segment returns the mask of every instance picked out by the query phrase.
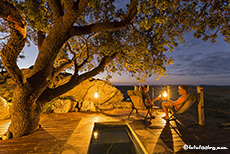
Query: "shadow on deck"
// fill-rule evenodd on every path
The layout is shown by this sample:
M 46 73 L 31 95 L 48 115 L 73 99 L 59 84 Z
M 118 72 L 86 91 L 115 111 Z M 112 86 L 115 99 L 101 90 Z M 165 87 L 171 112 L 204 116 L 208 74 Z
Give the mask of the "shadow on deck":
M 178 123 L 178 121 L 172 121 L 168 122 L 161 118 L 164 114 L 162 110 L 159 110 L 157 115 L 155 119 L 152 120 L 150 125 L 148 127 L 157 137 L 157 138 L 162 140 L 171 151 L 171 152 L 176 153 L 203 153 L 229 153 L 230 149 L 230 130 L 226 130 L 219 128 L 216 126 L 212 124 L 206 123 L 206 125 L 204 126 L 200 126 L 196 124 L 190 119 L 186 117 L 183 117 L 182 119 L 185 125 L 190 127 L 185 128 Z M 220 147 L 227 148 L 227 150 L 219 149 L 216 148 L 222 148 Z M 183 148 L 187 148 L 188 145 L 188 149 L 186 150 Z
M 56 114 L 55 113 L 49 114 L 42 114 L 40 123 L 42 127 L 37 131 L 32 134 L 18 138 L 8 140 L 4 141 L 0 141 L 0 153 L 8 154 L 9 153 L 55 153 L 64 153 L 65 147 L 68 141 L 68 146 L 72 142 L 80 143 L 82 139 L 75 136 L 82 136 L 81 130 L 85 128 L 82 124 L 91 122 L 89 129 L 83 130 L 91 134 L 94 121 L 108 121 L 112 120 L 123 121 L 127 121 L 133 129 L 146 149 L 150 153 L 221 153 L 229 153 L 230 145 L 230 130 L 224 130 L 212 125 L 207 124 L 203 127 L 196 125 L 188 128 L 184 128 L 178 123 L 174 121 L 169 123 L 162 119 L 163 113 L 160 109 L 156 118 L 152 120 L 150 125 L 147 126 L 143 124 L 143 118 L 136 116 L 134 112 L 129 119 L 127 117 L 130 110 L 114 110 L 110 111 L 94 113 L 78 112 Z M 0 136 L 4 133 L 9 125 L 10 120 L 0 121 Z M 183 148 L 185 144 L 191 147 L 197 147 L 201 146 L 204 148 L 210 148 L 207 150 L 200 150 L 192 149 L 184 150 Z M 76 150 L 78 146 L 74 143 L 71 147 L 75 153 L 87 153 L 86 151 Z M 212 150 L 211 148 L 224 147 L 228 148 L 228 150 Z M 184 119 L 186 123 L 191 123 L 186 119 Z M 84 145 L 86 149 L 88 147 Z M 74 141 L 71 139 L 74 138 Z

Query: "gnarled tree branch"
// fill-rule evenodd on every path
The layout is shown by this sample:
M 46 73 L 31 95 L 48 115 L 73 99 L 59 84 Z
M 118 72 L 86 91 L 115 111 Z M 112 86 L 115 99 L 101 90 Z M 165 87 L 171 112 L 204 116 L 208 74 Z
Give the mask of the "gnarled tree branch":
M 7 43 L 3 48 L 1 51 L 1 55 L 2 61 L 5 67 L 17 85 L 22 86 L 24 82 L 23 75 L 21 71 L 17 65 L 17 59 L 25 44 L 26 38 L 26 24 L 24 20 L 20 15 L 16 8 L 15 8 L 13 4 L 11 4 L 6 1 L 0 1 L 0 17 L 1 17 L 8 22 L 10 29 L 10 38 Z
M 74 62 L 73 60 L 71 60 L 67 61 L 67 62 L 62 64 L 58 67 L 54 69 L 53 77 L 55 77 L 59 75 L 59 73 L 61 73 L 64 69 L 65 71 L 65 68 L 72 66 Z
M 64 15 L 64 12 L 62 7 L 61 4 L 60 0 L 48 0 L 48 2 L 51 7 L 51 9 L 53 13 L 54 19 L 58 19 L 57 18 Z
M 45 38 L 45 36 L 43 32 L 42 31 L 38 31 L 37 36 L 38 34 L 38 48 L 39 50 Z
M 53 99 L 67 92 L 79 84 L 83 81 L 100 73 L 101 72 L 103 72 L 106 65 L 108 64 L 116 57 L 117 53 L 114 53 L 114 54 L 110 56 L 106 56 L 103 58 L 102 59 L 99 65 L 95 68 L 94 69 L 79 76 L 75 75 L 76 76 L 72 76 L 72 78 L 65 84 L 53 89 L 47 88 L 42 94 L 39 98 L 38 101 L 40 102 L 44 102 L 44 103 Z
M 87 5 L 89 0 L 78 0 L 75 2 L 72 0 L 63 0 L 65 12 L 65 14 L 75 14 L 73 15 L 78 16 L 83 12 Z
M 130 24 L 134 17 L 136 16 L 137 12 L 137 4 L 138 0 L 131 0 L 130 6 L 128 11 L 126 15 L 123 17 L 121 21 L 109 22 L 97 23 L 80 27 L 76 26 L 73 27 L 70 31 L 70 36 L 72 36 L 88 34 L 95 32 L 104 31 L 116 30 L 121 29 Z

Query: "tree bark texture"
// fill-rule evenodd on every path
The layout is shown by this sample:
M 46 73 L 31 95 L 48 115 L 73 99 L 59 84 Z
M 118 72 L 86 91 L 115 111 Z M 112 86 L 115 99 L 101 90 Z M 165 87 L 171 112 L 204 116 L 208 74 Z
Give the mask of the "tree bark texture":
M 42 105 L 37 103 L 36 102 L 36 97 L 33 96 L 37 95 L 35 91 L 33 89 L 31 92 L 30 88 L 26 87 L 17 87 L 15 90 L 12 103 L 11 112 L 11 123 L 8 130 L 11 135 L 11 136 L 8 137 L 20 137 L 24 135 L 29 134 L 35 131 L 38 127 L 39 126 L 40 114 L 42 110 Z

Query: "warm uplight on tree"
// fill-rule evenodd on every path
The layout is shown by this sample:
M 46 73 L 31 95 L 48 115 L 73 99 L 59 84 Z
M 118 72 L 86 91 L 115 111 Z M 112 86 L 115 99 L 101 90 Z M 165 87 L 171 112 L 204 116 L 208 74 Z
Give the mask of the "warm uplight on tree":
M 99 98 L 97 97 L 99 96 L 97 92 L 96 92 L 94 96 L 95 98 Z

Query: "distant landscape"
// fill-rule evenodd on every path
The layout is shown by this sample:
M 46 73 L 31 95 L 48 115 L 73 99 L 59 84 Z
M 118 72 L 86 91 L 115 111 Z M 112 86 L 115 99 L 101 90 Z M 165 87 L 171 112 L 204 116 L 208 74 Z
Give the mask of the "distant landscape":
M 204 95 L 204 96 L 205 118 L 206 122 L 219 126 L 219 124 L 224 123 L 230 123 L 230 86 L 212 86 L 204 85 L 200 87 L 203 87 Z M 167 87 L 165 86 L 159 86 L 151 85 L 149 89 L 149 94 L 152 99 L 154 95 L 156 97 L 159 95 L 164 91 L 166 91 Z M 132 86 L 116 86 L 122 93 L 124 97 L 124 101 L 128 101 L 127 90 L 132 90 L 135 88 Z M 179 97 L 179 95 L 177 91 L 178 87 L 177 85 L 172 85 L 171 88 L 170 99 L 175 100 Z M 194 93 L 198 90 L 196 90 L 196 86 L 189 86 L 189 93 Z M 160 106 L 161 108 L 161 101 L 159 101 L 154 104 Z

